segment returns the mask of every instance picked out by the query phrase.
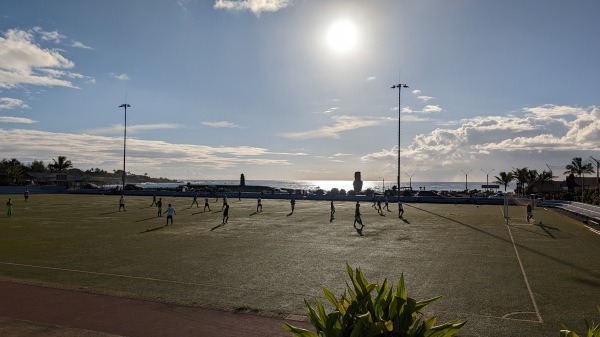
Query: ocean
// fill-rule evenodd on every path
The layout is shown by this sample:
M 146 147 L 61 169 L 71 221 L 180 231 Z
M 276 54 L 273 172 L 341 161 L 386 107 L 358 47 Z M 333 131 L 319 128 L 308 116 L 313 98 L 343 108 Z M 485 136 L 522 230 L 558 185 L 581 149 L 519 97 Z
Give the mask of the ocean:
M 352 180 L 246 180 L 246 185 L 251 186 L 268 186 L 274 188 L 302 190 L 311 190 L 322 189 L 328 191 L 334 188 L 343 189 L 347 191 L 354 189 Z M 142 188 L 173 188 L 186 183 L 201 185 L 231 185 L 232 188 L 239 185 L 239 180 L 183 180 L 178 183 L 144 183 L 136 185 Z M 412 182 L 410 185 L 413 190 L 460 191 L 465 190 L 465 182 Z M 396 184 L 391 181 L 363 181 L 363 191 L 370 188 L 381 193 L 384 189 L 389 189 Z M 468 182 L 467 186 L 469 190 L 477 189 L 482 191 L 482 185 L 487 184 L 484 182 Z M 400 181 L 403 188 L 409 188 L 409 182 Z M 514 183 L 510 183 L 507 190 L 513 190 L 515 187 Z M 503 186 L 499 187 L 503 190 Z

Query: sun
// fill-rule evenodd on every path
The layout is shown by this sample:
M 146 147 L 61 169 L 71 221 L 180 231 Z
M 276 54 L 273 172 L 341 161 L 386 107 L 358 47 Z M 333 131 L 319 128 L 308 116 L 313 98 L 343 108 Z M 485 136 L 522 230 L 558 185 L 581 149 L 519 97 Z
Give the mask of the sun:
M 333 51 L 341 53 L 345 53 L 353 50 L 356 46 L 358 38 L 358 32 L 356 27 L 351 21 L 345 20 L 341 20 L 332 24 L 329 28 L 326 35 L 326 40 L 327 44 Z

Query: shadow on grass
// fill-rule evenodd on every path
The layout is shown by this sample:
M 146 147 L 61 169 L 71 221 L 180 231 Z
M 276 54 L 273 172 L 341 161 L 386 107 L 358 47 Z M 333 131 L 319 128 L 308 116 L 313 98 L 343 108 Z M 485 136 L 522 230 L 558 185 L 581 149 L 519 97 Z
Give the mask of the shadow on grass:
M 206 212 L 204 211 L 198 211 L 200 212 L 193 213 L 190 215 L 195 215 L 200 214 Z
M 406 218 L 401 218 L 403 222 L 407 223 L 405 224 L 410 224 L 409 220 L 405 219 Z
M 542 256 L 548 259 L 569 267 L 573 269 L 592 276 L 596 278 L 600 278 L 600 273 L 596 271 L 581 267 L 570 261 L 554 256 L 548 254 L 540 251 L 534 248 L 518 243 L 514 243 L 515 246 L 519 247 L 519 248 L 529 252 L 537 255 Z M 496 234 L 491 233 L 473 226 L 448 217 L 443 215 L 432 212 L 416 206 L 407 204 L 407 206 L 414 208 L 419 210 L 439 217 L 461 225 L 504 242 L 509 244 L 513 244 L 511 240 Z M 510 228 L 515 228 L 512 226 L 506 226 Z
M 216 225 L 218 226 L 214 226 L 213 229 L 212 227 L 210 231 L 214 231 L 214 230 L 219 228 L 225 225 L 225 223 L 221 223 L 221 224 Z
M 252 213 L 248 216 L 252 216 L 258 214 L 258 212 L 253 212 L 255 213 Z
M 546 233 L 546 234 L 554 239 L 556 239 L 556 237 L 548 230 L 560 231 L 558 228 L 544 225 L 540 222 L 539 225 L 535 225 L 538 226 Z
M 136 223 L 139 222 L 151 220 L 156 219 L 156 217 L 151 217 L 149 218 L 137 220 L 135 221 Z
M 292 215 L 294 213 L 292 212 L 287 214 L 288 217 Z
M 118 213 L 121 211 L 112 211 L 114 212 L 101 213 L 97 215 L 106 215 Z
M 145 231 L 140 232 L 140 234 L 154 231 L 162 229 L 166 227 L 167 226 L 158 226 L 160 227 L 156 227 L 154 228 L 148 229 Z

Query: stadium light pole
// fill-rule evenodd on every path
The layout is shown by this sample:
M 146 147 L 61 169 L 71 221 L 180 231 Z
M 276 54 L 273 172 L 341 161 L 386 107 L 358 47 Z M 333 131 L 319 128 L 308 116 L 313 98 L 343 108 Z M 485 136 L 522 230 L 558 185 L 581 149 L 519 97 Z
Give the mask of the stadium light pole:
M 469 170 L 468 172 L 465 172 L 465 171 L 461 169 L 462 172 L 465 173 L 465 190 L 468 191 L 468 174 L 473 170 Z
M 126 168 L 126 125 L 127 117 L 126 119 L 127 113 L 126 115 L 127 108 L 131 106 L 130 105 L 125 103 L 120 105 L 119 108 L 124 108 L 124 141 L 123 160 L 123 164 L 122 185 L 122 189 L 124 192 L 125 188 Z
M 398 89 L 398 145 L 398 157 L 397 155 L 398 162 L 397 179 L 398 195 L 400 195 L 400 182 L 401 160 L 401 89 L 404 88 L 408 88 L 408 84 L 397 84 L 390 87 L 393 89 Z
M 489 174 L 493 171 L 495 170 L 493 169 L 489 170 L 491 171 L 486 172 L 485 170 L 481 169 L 486 175 L 486 185 L 489 185 Z M 486 187 L 486 192 L 488 189 L 488 187 Z
M 411 173 L 413 174 L 409 174 L 405 172 L 404 172 L 409 178 L 409 188 L 412 192 L 412 176 L 414 176 L 415 172 Z

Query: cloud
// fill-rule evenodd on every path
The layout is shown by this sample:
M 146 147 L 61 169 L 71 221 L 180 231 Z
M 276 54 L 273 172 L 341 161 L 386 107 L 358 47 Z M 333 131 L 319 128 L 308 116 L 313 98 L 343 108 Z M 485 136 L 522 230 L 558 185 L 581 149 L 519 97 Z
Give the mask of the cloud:
M 426 102 L 430 100 L 434 98 L 430 96 L 426 96 L 422 95 L 420 96 L 416 97 L 421 101 Z
M 29 106 L 19 99 L 17 99 L 6 97 L 0 97 L 0 110 L 7 110 L 16 109 L 18 108 L 25 109 L 29 108 Z
M 337 157 L 348 156 L 352 156 L 352 154 L 341 153 L 337 153 L 333 155 L 333 157 Z
M 61 34 L 57 32 L 59 31 L 53 31 L 51 32 L 45 31 L 40 27 L 35 26 L 31 31 L 38 34 L 43 41 L 48 41 L 56 43 L 60 43 L 62 40 L 66 38 L 67 37 Z
M 113 73 L 109 73 L 109 76 L 115 79 L 123 81 L 130 80 L 130 77 L 125 73 L 119 74 Z
M 544 170 L 546 163 L 569 162 L 570 158 L 600 150 L 600 116 L 598 109 L 594 107 L 588 109 L 566 106 L 539 106 L 541 107 L 522 109 L 526 113 L 522 116 L 482 116 L 460 121 L 455 128 L 438 128 L 427 134 L 417 135 L 408 146 L 402 148 L 402 160 L 422 171 L 447 169 L 454 170 L 468 165 L 477 168 L 490 167 L 500 171 L 519 166 L 527 166 Z M 363 161 L 388 161 L 396 156 L 397 151 L 394 147 L 392 150 L 383 150 L 363 156 Z M 569 121 L 561 117 L 567 115 L 574 116 L 573 120 Z
M 284 133 L 281 136 L 288 138 L 301 140 L 305 139 L 322 138 L 329 138 L 340 139 L 340 133 L 354 130 L 360 128 L 373 126 L 382 124 L 384 122 L 392 119 L 385 117 L 384 118 L 353 116 L 342 115 L 340 116 L 332 116 L 333 125 L 329 126 L 324 126 L 317 129 L 308 131 Z
M 419 95 L 421 92 L 421 90 L 416 89 L 411 92 L 415 95 Z
M 279 10 L 287 7 L 292 4 L 292 0 L 216 0 L 216 1 L 213 7 L 216 9 L 222 9 L 235 11 L 239 11 L 248 10 L 254 13 L 258 16 L 263 12 L 275 12 Z
M 13 117 L 7 116 L 0 116 L 0 123 L 15 123 L 30 124 L 35 123 L 37 122 L 33 120 L 28 118 Z
M 139 125 L 127 125 L 127 133 L 141 133 L 145 131 L 159 130 L 164 129 L 176 129 L 184 127 L 183 125 L 179 124 L 143 124 Z M 90 129 L 82 131 L 86 134 L 95 135 L 122 134 L 124 131 L 124 124 L 116 124 L 110 127 Z
M 188 144 L 177 144 L 160 141 L 134 139 L 127 139 L 127 170 L 134 172 L 146 172 L 153 176 L 175 177 L 183 172 L 190 175 L 197 175 L 200 171 L 206 178 L 211 171 L 214 176 L 222 176 L 219 170 L 230 168 L 239 171 L 262 166 L 270 166 L 279 167 L 291 165 L 285 155 L 273 153 L 264 148 L 247 146 L 231 147 L 216 147 Z M 25 162 L 35 159 L 49 161 L 59 155 L 63 155 L 73 161 L 74 166 L 80 168 L 97 167 L 108 170 L 122 168 L 123 151 L 123 137 L 112 137 L 80 134 L 58 133 L 43 131 L 23 129 L 6 130 L 0 128 L 0 145 L 4 156 L 9 158 L 14 157 Z
M 532 115 L 542 117 L 547 116 L 549 117 L 554 116 L 558 116 L 577 115 L 581 114 L 583 110 L 581 108 L 566 106 L 559 106 L 548 104 L 546 104 L 539 107 L 529 108 L 524 108 L 523 111 Z
M 442 109 L 437 105 L 427 105 L 422 109 L 422 113 L 426 114 L 437 113 L 442 112 Z
M 327 110 L 323 111 L 324 114 L 328 114 L 340 109 L 339 107 L 333 107 L 329 108 Z
M 83 49 L 87 49 L 92 50 L 93 48 L 82 43 L 83 42 L 76 41 L 72 41 L 71 47 L 79 48 Z
M 36 44 L 32 33 L 26 31 L 15 29 L 11 29 L 3 33 L 4 37 L 0 37 L 0 88 L 11 88 L 26 84 L 44 86 L 59 86 L 73 88 L 78 88 L 70 81 L 65 79 L 60 76 L 49 75 L 48 70 L 66 69 L 73 68 L 75 64 L 63 56 L 56 50 L 45 49 Z
M 223 121 L 213 122 L 205 121 L 200 124 L 215 128 L 240 128 L 240 126 L 233 123 L 227 121 Z
M 366 80 L 367 82 L 376 80 L 376 77 L 372 76 L 368 77 Z

